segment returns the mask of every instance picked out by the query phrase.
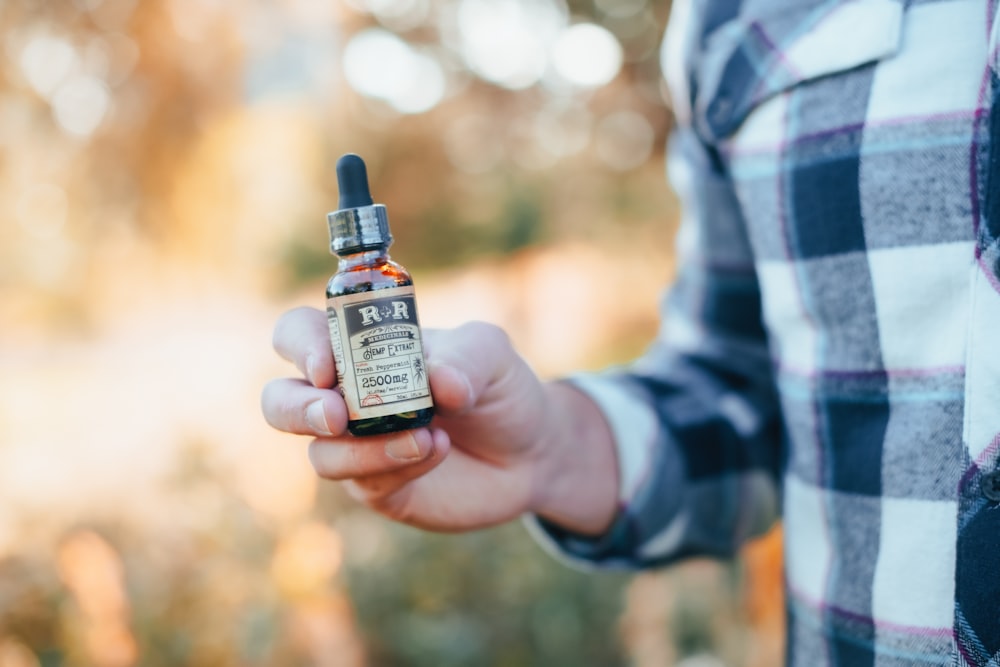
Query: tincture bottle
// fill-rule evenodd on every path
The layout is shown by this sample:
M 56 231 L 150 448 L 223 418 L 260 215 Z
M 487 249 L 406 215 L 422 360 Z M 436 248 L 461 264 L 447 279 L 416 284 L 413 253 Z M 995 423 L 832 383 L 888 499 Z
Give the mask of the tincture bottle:
M 412 279 L 405 268 L 391 260 L 387 250 L 392 242 L 385 205 L 372 203 L 365 164 L 358 155 L 348 154 L 341 157 L 336 166 L 339 191 L 338 210 L 328 214 L 332 253 L 338 256 L 338 271 L 329 280 L 327 288 L 327 310 L 331 342 L 336 364 L 337 386 L 348 407 L 348 429 L 355 436 L 375 435 L 426 426 L 432 418 L 433 408 L 418 322 Z

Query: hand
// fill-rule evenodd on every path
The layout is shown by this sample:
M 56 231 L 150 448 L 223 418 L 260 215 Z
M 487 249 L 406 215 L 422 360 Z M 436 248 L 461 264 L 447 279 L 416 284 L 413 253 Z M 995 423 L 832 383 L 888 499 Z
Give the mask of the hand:
M 301 307 L 282 316 L 274 332 L 275 351 L 298 367 L 306 379 L 282 379 L 269 382 L 262 395 L 262 410 L 269 424 L 281 430 L 315 437 L 309 448 L 310 459 L 319 476 L 344 482 L 352 496 L 393 519 L 430 530 L 461 531 L 498 524 L 532 511 L 582 532 L 599 533 L 614 515 L 617 478 L 610 432 L 593 403 L 573 388 L 557 383 L 543 384 L 514 350 L 499 327 L 473 322 L 452 330 L 425 330 L 423 336 L 436 415 L 429 428 L 359 439 L 346 433 L 347 411 L 342 397 L 333 388 L 335 373 L 325 312 Z

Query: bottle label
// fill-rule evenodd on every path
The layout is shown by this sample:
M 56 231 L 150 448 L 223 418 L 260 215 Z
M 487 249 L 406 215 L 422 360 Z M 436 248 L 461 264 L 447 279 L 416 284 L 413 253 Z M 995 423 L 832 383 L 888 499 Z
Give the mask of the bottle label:
M 432 406 L 426 367 L 419 330 L 413 286 L 405 286 L 327 298 L 327 310 L 331 341 L 337 369 L 337 385 L 346 402 L 350 420 L 366 419 L 418 410 Z

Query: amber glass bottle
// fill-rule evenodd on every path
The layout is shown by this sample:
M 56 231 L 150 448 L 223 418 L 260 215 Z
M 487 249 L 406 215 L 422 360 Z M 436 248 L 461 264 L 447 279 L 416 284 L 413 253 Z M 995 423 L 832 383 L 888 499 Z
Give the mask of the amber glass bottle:
M 340 195 L 338 210 L 328 214 L 332 252 L 339 257 L 338 272 L 329 279 L 326 293 L 331 342 L 337 368 L 337 388 L 344 397 L 349 413 L 348 430 L 357 436 L 381 434 L 425 426 L 431 421 L 433 411 L 411 277 L 404 267 L 389 258 L 388 249 L 392 242 L 385 206 L 374 204 L 369 192 L 366 168 L 360 157 L 348 153 L 337 162 L 337 172 Z

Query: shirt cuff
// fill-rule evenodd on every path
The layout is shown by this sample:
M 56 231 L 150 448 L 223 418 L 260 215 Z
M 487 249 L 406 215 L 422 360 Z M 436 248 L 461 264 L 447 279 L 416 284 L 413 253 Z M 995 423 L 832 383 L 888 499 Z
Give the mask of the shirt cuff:
M 612 524 L 602 537 L 588 537 L 575 534 L 534 515 L 525 516 L 525 524 L 528 530 L 546 551 L 567 564 L 583 569 L 592 569 L 598 562 L 605 567 L 635 567 L 630 558 L 623 556 L 633 536 L 629 508 L 652 472 L 659 429 L 657 417 L 651 408 L 624 385 L 607 376 L 579 374 L 568 378 L 567 382 L 585 394 L 597 404 L 609 426 L 615 443 L 619 480 L 618 511 Z
M 609 377 L 580 374 L 569 378 L 567 382 L 596 402 L 610 428 L 615 443 L 619 476 L 619 505 L 624 508 L 630 505 L 651 471 L 655 453 L 655 448 L 660 430 L 659 421 L 655 412 L 646 402 L 632 393 L 626 386 Z

